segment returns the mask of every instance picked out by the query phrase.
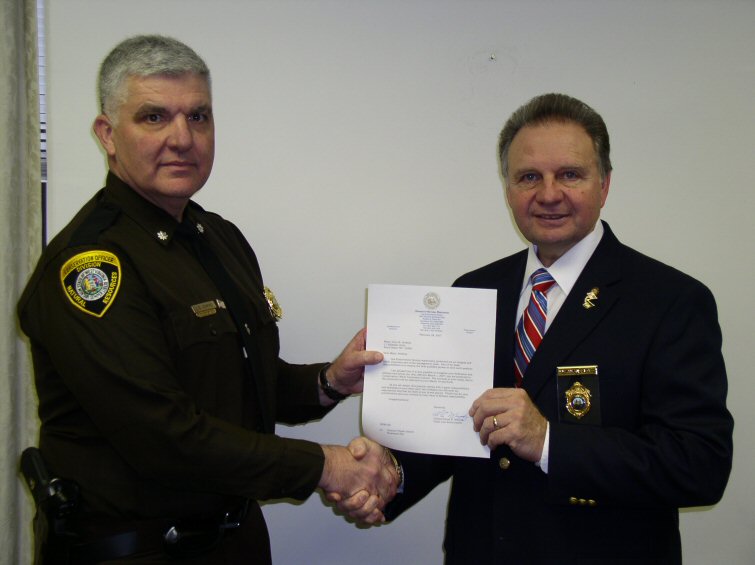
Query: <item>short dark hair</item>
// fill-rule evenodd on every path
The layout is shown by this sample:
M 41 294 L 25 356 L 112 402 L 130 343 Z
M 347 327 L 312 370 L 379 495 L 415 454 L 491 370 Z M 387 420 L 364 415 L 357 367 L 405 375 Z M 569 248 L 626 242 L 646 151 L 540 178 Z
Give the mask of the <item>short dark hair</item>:
M 515 111 L 506 122 L 499 138 L 498 153 L 503 177 L 508 184 L 508 153 L 512 142 L 517 133 L 525 126 L 534 125 L 540 125 L 550 122 L 573 122 L 583 127 L 593 142 L 597 159 L 597 163 L 601 179 L 605 179 L 606 175 L 611 172 L 612 168 L 610 158 L 610 145 L 608 132 L 602 117 L 588 105 L 577 99 L 564 94 L 550 93 L 535 97 Z

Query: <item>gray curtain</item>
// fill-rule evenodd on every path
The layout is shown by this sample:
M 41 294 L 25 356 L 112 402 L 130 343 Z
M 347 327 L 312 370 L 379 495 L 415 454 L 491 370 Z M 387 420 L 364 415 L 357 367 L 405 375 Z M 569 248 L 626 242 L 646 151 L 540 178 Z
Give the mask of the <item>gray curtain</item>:
M 42 234 L 39 97 L 36 0 L 0 0 L 0 147 L 0 313 L 2 320 L 0 335 L 0 466 L 0 565 L 22 565 L 31 563 L 31 519 L 34 511 L 31 499 L 18 475 L 18 457 L 23 448 L 36 442 L 37 436 L 36 399 L 33 388 L 28 348 L 19 331 L 15 313 L 15 306 L 21 291 L 41 250 Z

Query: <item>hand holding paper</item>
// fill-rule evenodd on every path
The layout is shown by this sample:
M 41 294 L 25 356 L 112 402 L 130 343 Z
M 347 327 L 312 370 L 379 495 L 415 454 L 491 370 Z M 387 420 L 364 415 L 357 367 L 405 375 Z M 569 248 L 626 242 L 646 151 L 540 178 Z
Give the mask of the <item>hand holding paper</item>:
M 478 431 L 481 443 L 486 444 L 492 449 L 504 444 L 509 446 L 515 454 L 523 459 L 533 462 L 540 461 L 543 449 L 547 426 L 547 421 L 534 404 L 525 390 L 520 388 L 495 388 L 486 391 L 473 404 L 469 412 L 474 420 L 474 429 Z

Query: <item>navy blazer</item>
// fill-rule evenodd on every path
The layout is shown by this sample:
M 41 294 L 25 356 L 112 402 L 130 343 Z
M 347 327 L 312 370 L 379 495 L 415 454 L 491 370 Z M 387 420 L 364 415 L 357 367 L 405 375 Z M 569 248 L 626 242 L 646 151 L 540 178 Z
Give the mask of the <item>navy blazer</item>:
M 453 477 L 444 544 L 447 565 L 468 564 L 682 563 L 677 508 L 713 504 L 722 496 L 731 469 L 733 420 L 726 407 L 727 384 L 716 305 L 711 292 L 697 280 L 621 244 L 604 222 L 605 234 L 553 322 L 525 373 L 523 387 L 550 424 L 549 474 L 516 456 L 505 445 L 494 450 L 489 460 L 398 453 L 406 478 L 403 491 L 386 509 L 387 518 L 393 519 L 444 480 Z M 525 250 L 459 277 L 454 286 L 498 289 L 494 386 L 513 387 L 513 332 L 527 255 Z M 556 367 L 598 365 L 591 418 L 564 418 L 565 394 L 557 386 Z M 584 307 L 586 294 L 598 288 L 593 307 Z

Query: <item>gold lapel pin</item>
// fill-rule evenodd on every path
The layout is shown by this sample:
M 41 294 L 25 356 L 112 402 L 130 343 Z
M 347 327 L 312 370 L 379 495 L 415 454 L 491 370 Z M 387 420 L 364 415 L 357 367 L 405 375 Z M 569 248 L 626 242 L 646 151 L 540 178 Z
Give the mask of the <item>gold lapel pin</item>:
M 582 306 L 586 309 L 589 309 L 595 307 L 594 301 L 598 300 L 599 289 L 596 287 L 590 290 L 586 295 Z

